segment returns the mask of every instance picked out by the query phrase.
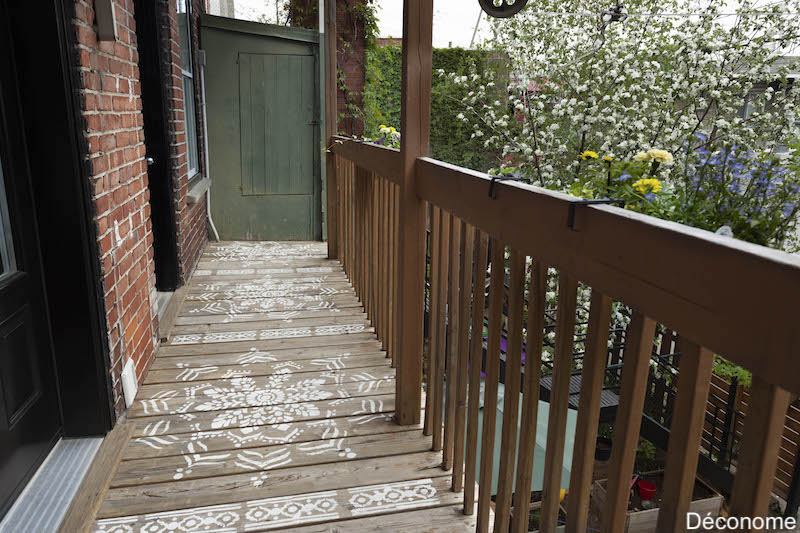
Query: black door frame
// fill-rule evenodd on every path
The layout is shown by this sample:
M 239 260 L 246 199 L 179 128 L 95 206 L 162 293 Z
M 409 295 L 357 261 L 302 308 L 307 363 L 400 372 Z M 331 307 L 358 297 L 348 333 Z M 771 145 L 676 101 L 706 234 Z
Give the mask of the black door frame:
M 15 82 L 25 88 L 20 97 L 36 212 L 50 325 L 61 405 L 64 436 L 97 436 L 106 434 L 116 422 L 113 398 L 103 280 L 97 231 L 94 221 L 95 210 L 84 118 L 82 114 L 81 79 L 77 64 L 76 36 L 73 24 L 75 5 L 74 0 L 50 0 L 43 2 L 17 2 L 13 0 L 5 0 L 11 21 L 17 69 Z
M 162 0 L 134 0 L 134 14 L 136 25 L 144 133 L 148 162 L 148 185 L 150 193 L 151 220 L 153 236 L 154 260 L 157 291 L 172 291 L 181 286 L 176 213 L 170 166 L 171 159 L 169 151 L 170 141 L 169 122 L 172 70 L 171 50 L 168 45 L 162 46 L 161 30 L 165 27 L 169 28 L 167 7 Z

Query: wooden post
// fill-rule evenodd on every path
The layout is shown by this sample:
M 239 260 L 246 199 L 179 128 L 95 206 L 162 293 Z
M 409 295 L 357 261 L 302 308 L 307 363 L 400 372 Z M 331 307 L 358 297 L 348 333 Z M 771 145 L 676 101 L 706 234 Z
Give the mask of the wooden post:
M 336 0 L 328 0 L 325 4 L 324 44 L 325 52 L 325 131 L 326 163 L 326 198 L 328 253 L 328 259 L 339 259 L 338 224 L 338 193 L 337 172 L 335 156 L 330 150 L 333 142 L 332 137 L 337 133 L 337 93 L 336 89 L 337 71 L 336 48 L 337 43 L 336 30 Z
M 429 141 L 432 62 L 432 32 L 433 0 L 404 0 L 403 17 L 401 140 L 402 171 L 399 204 L 399 240 L 398 245 L 399 261 L 398 284 L 398 342 L 396 389 L 396 420 L 401 425 L 417 424 L 420 420 L 425 267 L 425 219 L 424 202 L 416 193 L 416 158 L 427 156 Z

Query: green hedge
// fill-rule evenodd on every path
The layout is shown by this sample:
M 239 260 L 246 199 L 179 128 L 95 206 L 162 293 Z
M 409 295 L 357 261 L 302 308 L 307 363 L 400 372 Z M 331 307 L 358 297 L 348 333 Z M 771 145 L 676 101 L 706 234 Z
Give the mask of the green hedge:
M 442 80 L 435 72 L 440 69 L 459 75 L 469 75 L 473 68 L 481 75 L 491 66 L 493 70 L 497 70 L 500 62 L 492 60 L 491 52 L 484 50 L 471 50 L 460 48 L 433 49 L 433 76 L 431 114 L 431 153 L 433 157 L 450 163 L 477 170 L 486 170 L 497 161 L 497 154 L 484 148 L 482 141 L 470 138 L 472 131 L 468 125 L 456 118 L 463 110 L 459 95 L 453 93 L 452 86 Z M 364 92 L 365 131 L 367 136 L 375 135 L 379 125 L 383 124 L 400 128 L 401 82 L 401 46 L 396 46 L 372 47 L 367 51 L 366 82 Z M 505 87 L 505 82 L 497 85 Z

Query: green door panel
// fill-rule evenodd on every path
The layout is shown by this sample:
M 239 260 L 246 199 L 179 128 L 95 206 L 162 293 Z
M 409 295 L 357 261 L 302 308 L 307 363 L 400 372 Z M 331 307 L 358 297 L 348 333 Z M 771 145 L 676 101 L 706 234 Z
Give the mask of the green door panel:
M 239 57 L 239 72 L 242 184 L 242 194 L 249 195 L 284 194 L 289 195 L 312 195 L 314 191 L 314 176 L 313 159 L 317 152 L 313 149 L 314 137 L 314 100 L 315 96 L 314 77 L 314 57 L 307 56 L 241 53 Z
M 318 52 L 317 34 L 304 30 L 259 24 L 205 16 L 202 21 L 201 46 L 206 52 L 206 96 L 209 152 L 212 182 L 211 206 L 213 220 L 223 240 L 319 240 L 321 236 L 321 211 Z

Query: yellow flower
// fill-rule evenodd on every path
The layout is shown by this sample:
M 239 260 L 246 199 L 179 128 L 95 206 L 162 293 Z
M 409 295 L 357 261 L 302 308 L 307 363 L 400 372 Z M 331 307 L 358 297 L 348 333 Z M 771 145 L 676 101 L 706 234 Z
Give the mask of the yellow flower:
M 661 183 L 658 179 L 652 178 L 644 178 L 639 180 L 633 184 L 634 189 L 641 194 L 653 193 L 657 193 L 661 191 L 663 187 Z
M 674 162 L 674 158 L 672 154 L 665 150 L 657 149 L 650 149 L 647 153 L 651 160 L 656 161 L 665 165 L 666 166 L 671 166 Z
M 652 157 L 649 153 L 645 152 L 640 152 L 634 156 L 634 160 L 647 162 L 652 161 Z
M 396 129 L 394 127 L 390 127 L 389 129 L 392 133 L 396 132 Z
M 609 162 L 613 160 L 613 157 L 609 155 L 605 155 L 604 157 L 603 155 L 603 160 Z
M 593 151 L 587 150 L 578 155 L 581 159 L 586 160 L 590 158 L 595 159 L 599 157 L 597 153 Z
M 382 125 L 379 125 L 379 129 L 381 130 L 385 128 L 386 128 L 388 127 L 384 124 L 380 124 Z

